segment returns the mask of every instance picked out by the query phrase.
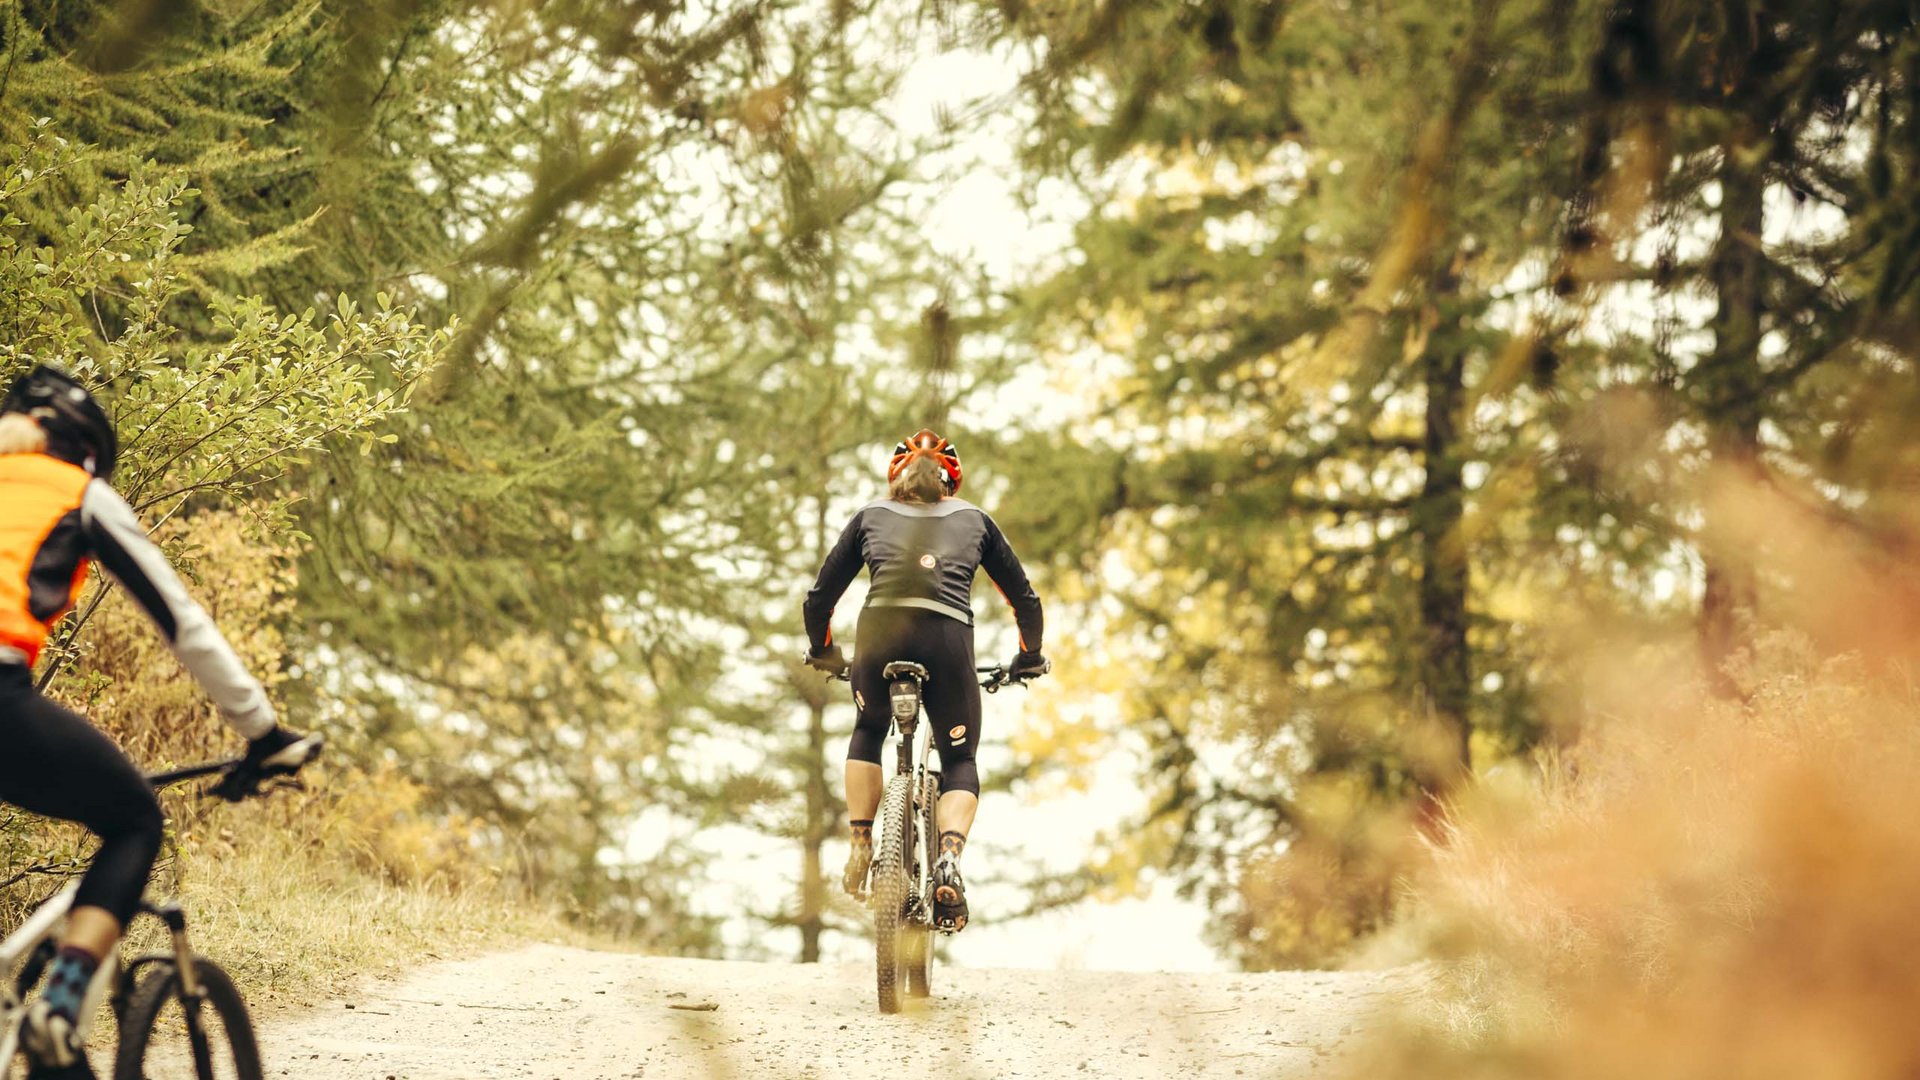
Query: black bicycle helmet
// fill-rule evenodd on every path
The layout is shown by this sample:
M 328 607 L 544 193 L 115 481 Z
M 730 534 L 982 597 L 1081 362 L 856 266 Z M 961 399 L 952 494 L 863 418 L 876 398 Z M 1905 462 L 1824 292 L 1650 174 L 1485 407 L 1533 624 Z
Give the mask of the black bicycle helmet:
M 19 412 L 33 418 L 47 435 L 49 455 L 87 469 L 98 478 L 109 480 L 117 463 L 118 442 L 111 420 L 86 388 L 57 368 L 41 364 L 16 380 L 0 403 L 0 414 Z

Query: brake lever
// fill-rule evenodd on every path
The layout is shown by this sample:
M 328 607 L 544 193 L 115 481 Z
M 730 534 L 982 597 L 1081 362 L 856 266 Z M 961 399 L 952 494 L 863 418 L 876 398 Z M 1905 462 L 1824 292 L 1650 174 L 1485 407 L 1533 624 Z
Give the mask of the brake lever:
M 236 769 L 206 789 L 206 794 L 235 804 L 283 790 L 308 791 L 307 783 L 295 772 L 273 772 L 265 773 Z
M 268 778 L 268 782 L 262 783 L 258 789 L 258 793 L 262 795 L 277 791 L 286 790 L 302 792 L 310 791 L 309 785 L 297 775 L 288 775 Z

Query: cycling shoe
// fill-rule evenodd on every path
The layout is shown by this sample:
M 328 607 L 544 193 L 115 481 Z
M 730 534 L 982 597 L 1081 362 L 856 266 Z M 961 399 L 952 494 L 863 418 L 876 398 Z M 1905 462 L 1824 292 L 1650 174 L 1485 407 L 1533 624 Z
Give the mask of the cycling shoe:
M 934 928 L 950 933 L 964 929 L 968 921 L 968 907 L 965 895 L 965 888 L 957 860 L 950 855 L 940 857 L 932 873 Z
M 864 901 L 868 892 L 868 879 L 873 861 L 873 848 L 871 844 L 856 843 L 852 845 L 848 861 L 843 876 L 843 888 L 851 896 Z
M 29 1005 L 21 1027 L 22 1044 L 33 1067 L 29 1075 L 37 1078 L 54 1075 L 50 1070 L 61 1070 L 58 1075 L 91 1075 L 72 1020 L 63 1014 L 52 1010 L 45 1000 L 36 1000 Z M 77 1068 L 85 1071 L 68 1073 Z

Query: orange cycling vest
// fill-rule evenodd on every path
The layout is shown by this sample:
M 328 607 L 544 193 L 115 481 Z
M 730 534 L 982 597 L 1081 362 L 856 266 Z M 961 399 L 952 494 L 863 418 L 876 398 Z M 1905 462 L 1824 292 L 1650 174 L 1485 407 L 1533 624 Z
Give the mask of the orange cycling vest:
M 29 664 L 36 660 L 53 624 L 70 609 L 87 576 L 89 559 L 47 550 L 47 541 L 69 515 L 77 515 L 91 477 L 84 469 L 41 453 L 0 454 L 0 645 L 24 654 Z

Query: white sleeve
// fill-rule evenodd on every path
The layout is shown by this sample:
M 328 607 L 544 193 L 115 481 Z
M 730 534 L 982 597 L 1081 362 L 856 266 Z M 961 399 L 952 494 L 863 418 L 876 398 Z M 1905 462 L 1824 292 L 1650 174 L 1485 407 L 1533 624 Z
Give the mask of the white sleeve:
M 96 559 L 146 611 L 181 663 L 213 700 L 230 726 L 249 740 L 272 730 L 276 717 L 262 685 L 245 667 L 207 613 L 189 596 L 180 578 L 149 538 L 130 505 L 104 481 L 94 480 L 86 488 L 81 507 L 82 524 Z

